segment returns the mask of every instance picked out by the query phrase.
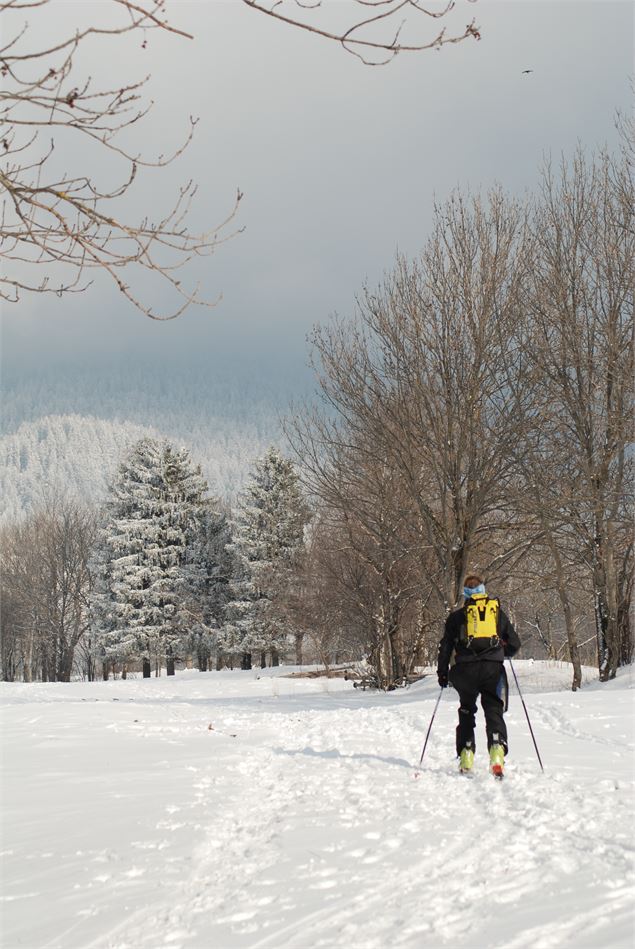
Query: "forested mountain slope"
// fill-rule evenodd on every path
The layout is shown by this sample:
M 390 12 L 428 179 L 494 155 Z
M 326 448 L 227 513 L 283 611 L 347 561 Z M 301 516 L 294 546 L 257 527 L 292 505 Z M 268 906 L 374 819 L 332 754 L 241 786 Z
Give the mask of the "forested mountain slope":
M 230 500 L 241 487 L 250 465 L 272 444 L 281 443 L 280 419 L 298 388 L 297 380 L 282 379 L 275 383 L 256 373 L 235 373 L 227 366 L 224 372 L 181 366 L 168 371 L 163 367 L 122 365 L 119 369 L 89 368 L 64 374 L 57 372 L 21 376 L 6 374 L 3 381 L 2 434 L 0 441 L 0 520 L 11 520 L 29 510 L 46 492 L 59 491 L 95 501 L 103 496 L 108 481 L 126 447 L 143 435 L 162 436 L 190 450 L 193 460 L 200 465 L 213 493 Z
M 130 445 L 145 435 L 158 435 L 153 430 L 127 422 L 111 422 L 96 418 L 76 415 L 42 417 L 37 421 L 21 423 L 16 432 L 0 438 L 0 521 L 14 520 L 44 501 L 48 496 L 58 494 L 78 497 L 87 501 L 97 501 L 105 495 L 108 482 L 116 469 L 122 454 Z

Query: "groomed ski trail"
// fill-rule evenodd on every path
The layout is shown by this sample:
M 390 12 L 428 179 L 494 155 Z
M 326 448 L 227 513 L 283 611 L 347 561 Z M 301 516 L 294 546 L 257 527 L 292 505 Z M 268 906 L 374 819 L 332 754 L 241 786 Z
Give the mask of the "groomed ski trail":
M 631 817 L 615 782 L 607 776 L 581 782 L 572 766 L 550 762 L 542 776 L 528 739 L 521 743 L 522 711 L 509 716 L 513 746 L 524 745 L 510 761 L 503 784 L 489 776 L 482 734 L 472 781 L 461 780 L 451 753 L 456 701 L 449 692 L 419 780 L 412 780 L 413 762 L 430 700 L 423 697 L 420 708 L 405 715 L 398 707 L 321 710 L 283 715 L 262 715 L 241 724 L 253 737 L 246 754 L 239 742 L 222 775 L 201 772 L 193 810 L 205 809 L 205 793 L 214 781 L 218 797 L 241 806 L 209 817 L 205 835 L 194 854 L 189 874 L 172 895 L 93 946 L 126 949 L 164 945 L 200 947 L 203 934 L 207 945 L 267 949 L 350 946 L 378 949 L 387 947 L 529 947 L 607 945 L 602 930 L 622 921 L 626 936 L 632 915 L 632 851 L 628 838 L 608 844 L 616 823 L 626 829 Z M 547 708 L 535 715 L 568 736 L 583 734 Z M 562 901 L 585 907 L 562 920 Z M 606 739 L 598 735 L 597 753 L 602 756 Z M 543 923 L 535 926 L 537 910 Z
M 343 682 L 286 680 L 252 674 L 187 674 L 174 680 L 5 688 L 12 701 L 5 710 L 6 774 L 16 774 L 5 860 L 5 918 L 32 949 L 374 949 L 462 949 L 547 949 L 553 947 L 631 949 L 633 917 L 633 780 L 632 695 L 625 682 L 571 693 L 542 691 L 539 674 L 527 662 L 521 682 L 545 767 L 541 774 L 518 697 L 512 694 L 508 722 L 511 749 L 503 783 L 489 775 L 482 714 L 478 713 L 474 773 L 469 780 L 459 774 L 454 754 L 457 696 L 449 689 L 443 696 L 418 780 L 413 777 L 438 690 L 433 676 L 407 690 L 388 694 L 358 692 Z

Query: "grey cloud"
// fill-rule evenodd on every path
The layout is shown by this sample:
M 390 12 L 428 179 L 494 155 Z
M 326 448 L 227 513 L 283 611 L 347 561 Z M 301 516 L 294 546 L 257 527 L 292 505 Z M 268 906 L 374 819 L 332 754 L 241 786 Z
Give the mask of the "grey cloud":
M 164 149 L 180 139 L 188 113 L 200 116 L 195 141 L 171 169 L 150 173 L 134 198 L 135 207 L 157 206 L 170 187 L 191 176 L 200 183 L 194 221 L 205 226 L 224 217 L 237 186 L 245 193 L 238 220 L 247 230 L 194 271 L 211 297 L 221 289 L 225 299 L 215 311 L 191 312 L 172 324 L 154 324 L 132 310 L 103 280 L 84 296 L 57 301 L 38 297 L 3 311 L 3 362 L 33 372 L 37 365 L 132 358 L 166 367 L 176 354 L 181 362 L 206 358 L 221 369 L 230 359 L 252 358 L 278 373 L 285 364 L 295 367 L 305 359 L 305 337 L 311 326 L 335 311 L 348 312 L 364 279 L 374 284 L 390 266 L 397 248 L 413 255 L 426 239 L 434 196 L 443 199 L 456 184 L 480 188 L 497 181 L 517 193 L 532 187 L 543 154 L 572 150 L 578 140 L 591 146 L 616 139 L 613 120 L 616 108 L 629 108 L 629 77 L 633 63 L 632 5 L 624 3 L 480 3 L 459 8 L 481 24 L 484 40 L 396 61 L 387 68 L 367 69 L 336 47 L 273 23 L 234 3 L 174 3 L 172 18 L 196 35 L 194 42 L 152 35 L 146 57 L 131 47 L 126 67 L 133 77 L 149 67 L 157 105 L 142 137 L 149 149 Z M 91 64 L 96 74 L 113 66 L 104 46 Z M 78 5 L 61 4 L 70 24 Z

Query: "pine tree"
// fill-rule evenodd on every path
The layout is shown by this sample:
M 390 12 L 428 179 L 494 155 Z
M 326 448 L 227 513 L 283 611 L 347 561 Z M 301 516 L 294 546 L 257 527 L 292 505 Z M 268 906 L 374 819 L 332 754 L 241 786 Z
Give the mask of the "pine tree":
M 143 658 L 144 675 L 149 675 L 153 659 L 158 670 L 164 657 L 171 673 L 185 635 L 184 616 L 181 608 L 192 588 L 192 569 L 188 562 L 188 550 L 196 543 L 205 506 L 204 494 L 208 486 L 185 449 L 178 450 L 168 443 L 144 437 L 134 445 L 120 466 L 106 505 L 106 519 L 102 534 L 103 548 L 99 560 L 95 614 L 98 619 L 98 640 L 103 660 L 125 662 Z
M 227 608 L 228 620 L 224 627 L 221 647 L 227 653 L 241 652 L 243 667 L 251 667 L 251 653 L 260 653 L 261 666 L 265 661 L 265 654 L 270 651 L 273 663 L 277 664 L 279 653 L 288 650 L 290 630 L 281 607 L 283 595 L 289 583 L 294 562 L 303 545 L 304 529 L 308 519 L 308 510 L 300 489 L 298 475 L 293 464 L 272 447 L 265 456 L 256 462 L 245 489 L 239 498 L 233 525 L 233 542 L 231 547 L 236 559 L 236 571 L 231 585 L 234 596 Z

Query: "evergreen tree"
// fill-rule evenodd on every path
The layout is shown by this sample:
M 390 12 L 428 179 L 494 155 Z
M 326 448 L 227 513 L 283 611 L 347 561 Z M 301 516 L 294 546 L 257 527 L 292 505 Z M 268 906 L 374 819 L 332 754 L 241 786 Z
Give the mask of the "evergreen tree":
M 190 630 L 188 637 L 189 652 L 196 656 L 199 670 L 207 671 L 213 654 L 218 652 L 218 637 L 225 621 L 227 604 L 230 598 L 230 581 L 234 571 L 234 560 L 230 547 L 231 537 L 227 514 L 221 510 L 217 499 L 212 499 L 207 502 L 200 519 L 200 529 L 195 543 L 189 548 L 186 563 L 188 594 L 183 611 L 189 620 Z
M 125 663 L 142 657 L 145 675 L 149 675 L 152 661 L 159 667 L 163 657 L 167 660 L 169 673 L 183 643 L 186 617 L 181 609 L 193 585 L 193 567 L 188 562 L 188 552 L 197 541 L 205 508 L 204 494 L 208 486 L 184 449 L 178 450 L 168 443 L 144 437 L 134 445 L 120 466 L 107 503 L 105 525 L 102 531 L 103 550 L 100 555 L 95 614 L 98 620 L 98 640 L 103 659 Z
M 294 562 L 303 545 L 305 526 L 308 520 L 308 510 L 300 489 L 298 475 L 293 464 L 272 447 L 265 456 L 256 462 L 245 489 L 239 498 L 233 525 L 233 541 L 231 549 L 236 559 L 236 569 L 231 586 L 233 597 L 227 608 L 227 620 L 220 645 L 226 653 L 240 652 L 243 657 L 243 667 L 251 667 L 251 653 L 259 653 L 262 666 L 267 652 L 271 653 L 273 663 L 277 664 L 279 652 L 285 652 L 289 644 L 290 629 L 282 605 L 284 594 L 290 582 Z

